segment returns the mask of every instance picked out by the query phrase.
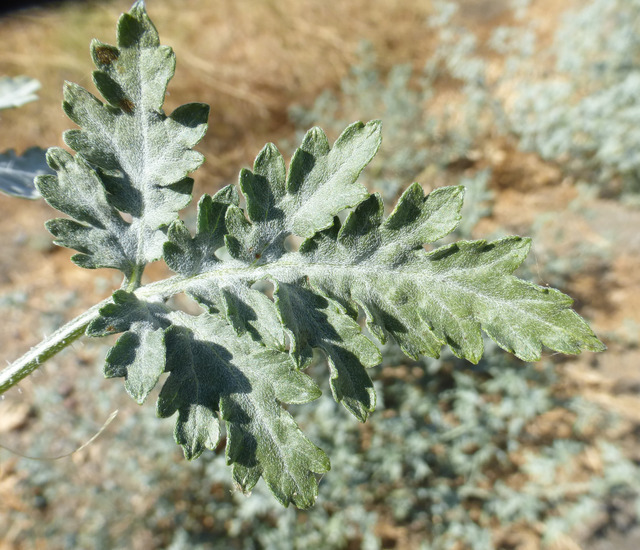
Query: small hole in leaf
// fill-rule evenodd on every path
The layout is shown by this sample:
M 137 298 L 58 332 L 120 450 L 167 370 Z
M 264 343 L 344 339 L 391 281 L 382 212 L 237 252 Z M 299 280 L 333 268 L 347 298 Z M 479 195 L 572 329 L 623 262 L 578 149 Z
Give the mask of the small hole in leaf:
M 273 301 L 274 287 L 273 283 L 266 279 L 261 279 L 252 284 L 251 287 L 252 289 L 257 290 L 265 294 L 269 299 Z
M 294 252 L 298 251 L 301 243 L 303 239 L 296 235 L 288 235 L 284 241 L 284 247 L 287 252 Z
M 178 310 L 193 316 L 196 316 L 208 311 L 206 305 L 197 303 L 193 298 L 182 294 L 178 294 L 173 296 L 168 300 L 166 305 L 174 310 Z

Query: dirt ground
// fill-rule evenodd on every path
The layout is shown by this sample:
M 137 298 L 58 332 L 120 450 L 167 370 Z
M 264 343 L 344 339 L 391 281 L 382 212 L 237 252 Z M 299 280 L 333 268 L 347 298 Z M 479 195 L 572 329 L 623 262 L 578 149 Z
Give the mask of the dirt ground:
M 204 0 L 150 2 L 150 12 L 164 43 L 173 45 L 179 64 L 167 101 L 167 111 L 186 101 L 204 101 L 212 106 L 209 134 L 198 148 L 208 160 L 196 176 L 195 196 L 235 180 L 238 168 L 249 165 L 262 144 L 291 136 L 292 128 L 286 113 L 292 103 L 310 104 L 319 91 L 336 88 L 355 57 L 356 48 L 363 38 L 372 41 L 381 53 L 383 67 L 409 61 L 418 66 L 435 44 L 422 23 L 432 10 L 428 2 L 417 0 L 354 0 L 350 2 L 303 0 L 256 0 L 216 2 L 216 9 L 207 8 Z M 492 216 L 477 227 L 478 238 L 499 228 L 507 233 L 527 233 L 543 214 L 547 221 L 538 233 L 533 252 L 538 284 L 554 283 L 546 270 L 547 260 L 566 254 L 577 254 L 586 247 L 603 251 L 602 258 L 587 259 L 584 269 L 570 276 L 565 290 L 576 299 L 576 307 L 610 348 L 601 355 L 586 354 L 563 362 L 561 370 L 572 390 L 621 415 L 625 424 L 619 435 L 630 456 L 640 461 L 640 446 L 636 430 L 640 423 L 640 378 L 638 340 L 640 317 L 640 209 L 614 200 L 587 195 L 563 176 L 559 168 L 530 153 L 519 152 L 509 141 L 498 138 L 485 142 L 479 156 L 493 171 L 491 186 L 496 196 Z M 0 361 L 11 362 L 40 340 L 43 331 L 48 332 L 108 295 L 120 284 L 112 270 L 85 271 L 69 262 L 70 251 L 55 247 L 42 224 L 54 214 L 42 201 L 27 202 L 0 196 L 0 303 L 3 307 L 0 335 Z M 61 133 L 71 125 L 60 109 L 62 81 L 71 80 L 91 89 L 88 44 L 92 36 L 111 43 L 118 14 L 129 9 L 129 1 L 118 0 L 79 8 L 63 4 L 55 9 L 26 11 L 0 19 L 0 74 L 34 76 L 43 82 L 40 100 L 19 109 L 0 113 L 0 151 L 12 148 L 21 151 L 30 146 L 62 146 Z M 38 384 L 55 382 L 63 393 L 65 385 L 48 371 L 23 383 L 0 403 L 0 445 L 19 445 Z M 507 19 L 508 1 L 463 0 L 461 18 L 481 36 Z M 533 0 L 528 16 L 537 21 L 542 41 L 550 40 L 562 12 L 576 1 Z M 565 547 L 598 550 L 640 547 L 640 532 L 612 534 L 607 542 L 583 547 L 578 539 L 567 542 Z M 4 475 L 0 475 L 0 514 L 5 506 L 27 510 L 25 503 L 16 501 L 16 482 L 4 452 Z M 75 351 L 91 362 L 93 350 L 78 347 Z M 148 276 L 163 275 L 159 267 Z

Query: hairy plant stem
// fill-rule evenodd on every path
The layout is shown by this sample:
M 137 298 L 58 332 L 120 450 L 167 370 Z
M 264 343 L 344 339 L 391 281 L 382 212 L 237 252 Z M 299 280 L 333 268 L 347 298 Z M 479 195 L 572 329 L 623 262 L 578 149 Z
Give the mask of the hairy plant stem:
M 52 357 L 67 347 L 83 335 L 87 326 L 98 314 L 99 309 L 112 299 L 109 298 L 92 307 L 62 327 L 33 347 L 25 354 L 0 372 L 0 395 L 8 390 L 34 371 Z
M 16 385 L 51 358 L 70 345 L 83 335 L 90 322 L 97 318 L 100 309 L 112 301 L 111 296 L 90 308 L 54 332 L 32 348 L 20 358 L 12 363 L 0 372 L 0 395 Z M 123 289 L 128 291 L 135 290 L 135 294 L 140 298 L 153 299 L 165 299 L 176 293 L 180 292 L 180 285 L 177 280 L 183 280 L 183 277 L 177 276 L 157 282 L 138 288 L 135 287 L 135 279 Z
M 101 308 L 113 300 L 109 297 L 84 312 L 48 336 L 22 356 L 0 372 L 0 395 L 16 385 L 48 360 L 70 345 L 83 335 L 89 323 L 97 317 Z M 142 269 L 130 279 L 124 281 L 122 289 L 129 292 L 133 291 L 138 298 L 150 300 L 163 300 L 182 291 L 186 280 L 190 278 L 178 275 L 143 286 L 138 286 Z M 237 273 L 244 271 L 249 275 L 254 269 L 242 269 L 220 270 L 214 274 L 213 278 L 224 277 L 225 273 L 229 271 Z M 209 278 L 213 274 L 209 273 Z
M 0 372 L 0 395 L 17 384 L 51 358 L 70 345 L 84 334 L 89 323 L 98 316 L 99 310 L 107 303 L 111 302 L 111 298 L 107 298 L 84 312 L 60 328 L 33 347 L 19 359 L 15 361 Z M 143 268 L 136 270 L 131 278 L 123 281 L 122 288 L 130 293 L 140 287 L 140 281 Z
M 120 288 L 128 292 L 132 292 L 141 286 L 141 281 L 142 275 L 145 267 L 145 263 L 140 265 L 136 265 L 130 277 L 125 277 Z
M 90 308 L 48 336 L 22 356 L 0 372 L 0 395 L 16 385 L 48 360 L 70 345 L 83 335 L 89 323 L 97 317 L 101 308 L 112 301 L 111 296 Z M 145 287 L 139 288 L 148 292 L 136 292 L 147 298 L 158 295 L 162 297 L 167 295 L 166 291 L 162 293 L 162 284 L 165 280 Z M 160 292 L 154 292 L 154 288 L 160 285 Z M 125 290 L 129 291 L 128 284 Z

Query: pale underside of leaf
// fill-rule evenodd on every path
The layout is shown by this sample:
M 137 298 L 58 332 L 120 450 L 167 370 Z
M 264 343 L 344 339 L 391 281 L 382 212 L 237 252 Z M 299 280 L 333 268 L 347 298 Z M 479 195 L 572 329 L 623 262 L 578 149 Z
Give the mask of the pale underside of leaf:
M 34 182 L 34 178 L 39 175 L 48 174 L 52 172 L 46 162 L 45 151 L 37 147 L 33 147 L 25 151 L 22 155 L 17 155 L 12 149 L 0 154 L 0 192 L 4 193 L 10 196 L 31 199 L 39 199 L 40 195 L 35 186 Z

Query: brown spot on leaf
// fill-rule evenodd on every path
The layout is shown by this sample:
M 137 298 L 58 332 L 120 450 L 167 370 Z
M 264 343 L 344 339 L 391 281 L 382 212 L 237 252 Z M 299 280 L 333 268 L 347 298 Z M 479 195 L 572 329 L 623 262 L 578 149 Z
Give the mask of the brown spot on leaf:
M 95 56 L 98 62 L 103 65 L 110 65 L 119 58 L 119 54 L 118 50 L 105 46 L 100 46 L 95 49 Z
M 123 98 L 118 104 L 121 110 L 128 114 L 134 113 L 133 112 L 135 108 L 135 107 L 134 103 L 130 100 L 126 98 Z

